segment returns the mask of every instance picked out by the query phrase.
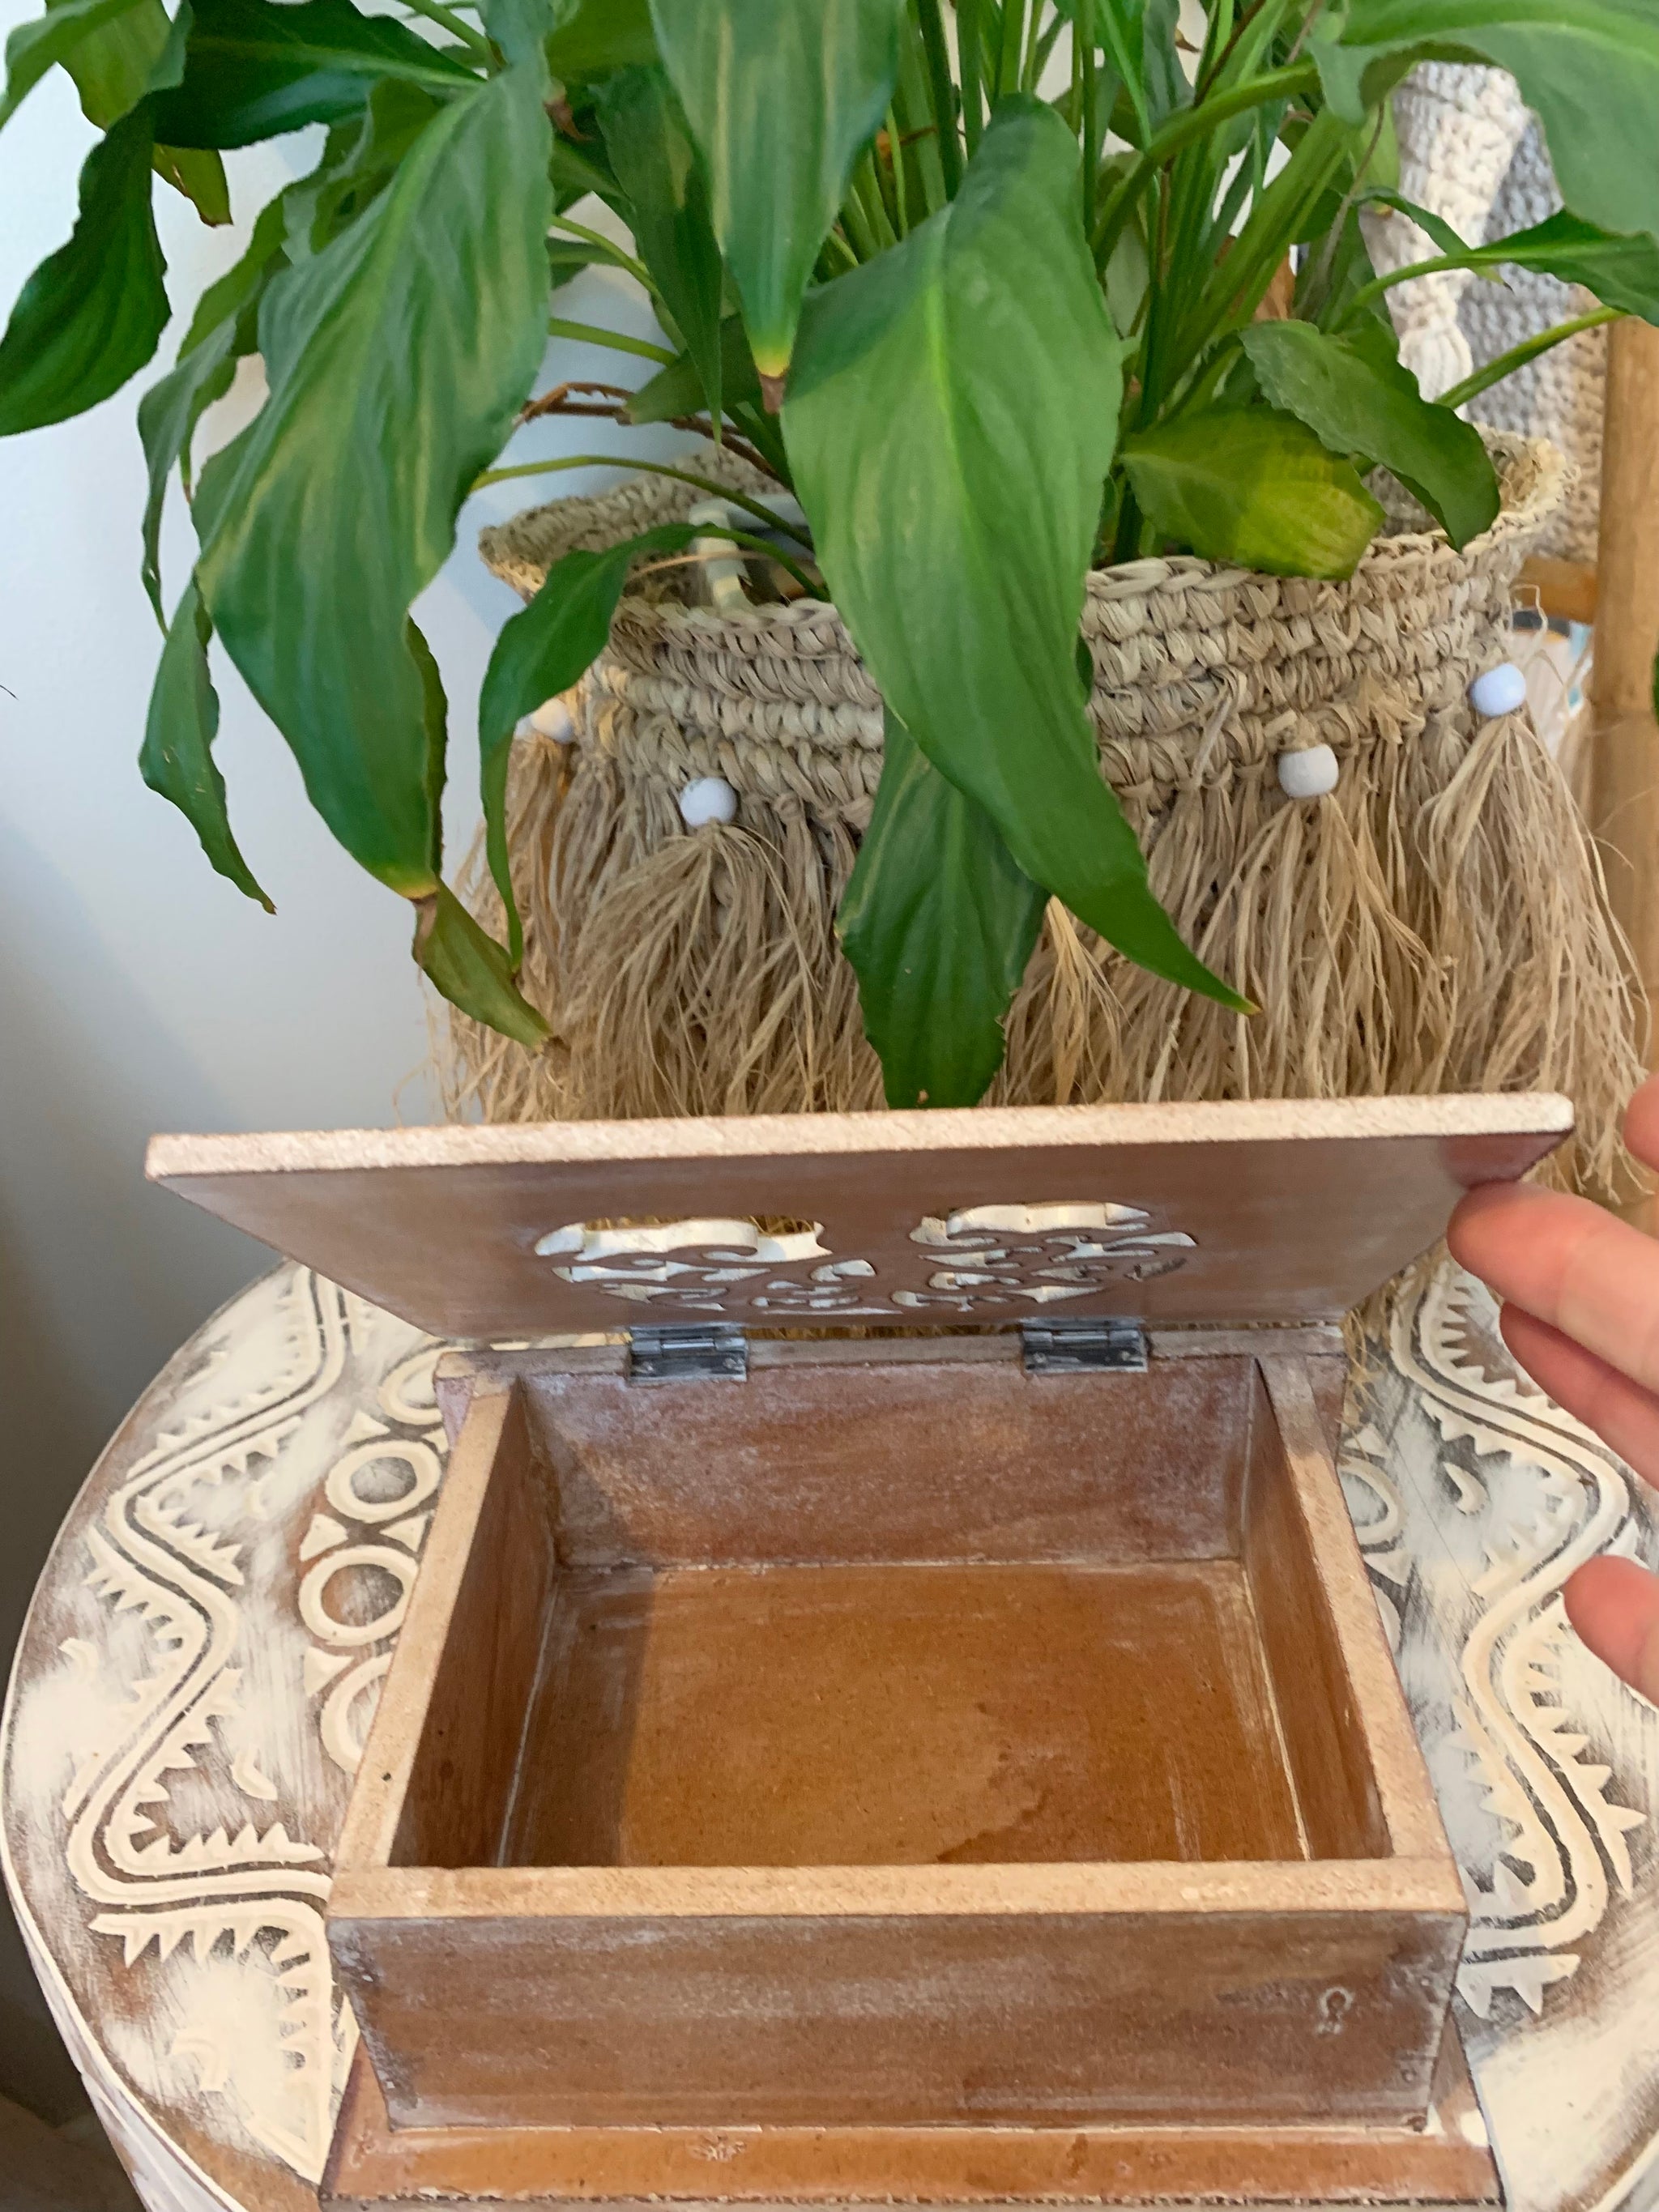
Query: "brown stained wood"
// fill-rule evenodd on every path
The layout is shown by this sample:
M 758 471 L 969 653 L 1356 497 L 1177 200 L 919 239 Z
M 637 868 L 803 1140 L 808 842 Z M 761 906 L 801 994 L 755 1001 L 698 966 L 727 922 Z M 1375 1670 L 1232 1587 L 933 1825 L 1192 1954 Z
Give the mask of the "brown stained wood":
M 1650 1018 L 1659 996 L 1659 723 L 1655 719 L 1655 653 L 1659 645 L 1659 331 L 1631 317 L 1610 328 L 1598 545 L 1598 600 L 1592 685 L 1595 710 L 1589 744 L 1589 812 L 1601 852 L 1613 909 L 1629 941 L 1649 1022 L 1649 1066 L 1659 1044 Z M 1645 1227 L 1653 1227 L 1651 1199 L 1633 1197 L 1630 1211 Z
M 1146 1374 L 1030 1376 L 1013 1362 L 942 1358 L 912 1341 L 906 1361 L 890 1363 L 885 1346 L 781 1347 L 799 1355 L 775 1366 L 757 1360 L 747 1382 L 633 1386 L 620 1375 L 537 1360 L 524 1380 L 540 1451 L 552 1473 L 561 1559 L 573 1565 L 972 1559 L 1120 1562 L 1236 1555 L 1253 1363 L 1240 1358 L 1152 1359 Z
M 1598 573 L 1595 565 L 1544 556 L 1532 556 L 1523 564 L 1517 583 L 1517 592 L 1536 591 L 1538 606 L 1543 616 L 1590 624 L 1597 619 Z
M 431 2212 L 484 2202 L 545 2212 L 574 2202 L 617 2206 L 665 2200 L 684 2203 L 1001 2203 L 1091 2201 L 1117 2207 L 1219 2199 L 1269 2212 L 1332 2204 L 1496 2207 L 1501 2199 L 1495 2169 L 1455 2033 L 1441 2057 L 1429 2122 L 1421 2129 L 1302 2124 L 1289 2127 L 1006 2129 L 981 2124 L 923 2130 L 848 2126 L 829 2129 L 392 2130 L 367 2055 L 360 2053 L 351 2073 L 320 2201 L 341 2212 L 376 2212 L 416 2202 Z
M 1312 1857 L 1382 1856 L 1389 1846 L 1365 1744 L 1314 1555 L 1314 1539 L 1298 1507 L 1284 1443 L 1265 1384 L 1259 1380 L 1252 1420 L 1243 1552 L 1268 1668 L 1279 1689 L 1279 1719 Z
M 1598 613 L 1593 686 L 1597 710 L 1614 716 L 1651 706 L 1653 658 L 1659 645 L 1659 331 L 1632 317 L 1609 329 L 1597 560 Z
M 1247 1558 L 1259 1610 L 1288 1595 L 1287 1559 L 1299 1553 L 1309 1571 L 1302 1586 L 1303 1633 L 1291 1639 L 1267 1638 L 1269 1668 L 1281 1689 L 1280 1713 L 1291 1727 L 1323 1714 L 1333 1723 L 1321 1766 L 1333 1784 L 1338 1770 L 1328 1754 L 1334 1752 L 1346 1784 L 1327 1802 L 1347 1803 L 1351 1836 L 1374 1836 L 1373 1807 L 1380 1813 L 1389 1849 L 1402 1856 L 1437 1868 L 1448 1899 L 1458 1890 L 1455 1865 L 1343 1498 L 1330 1449 L 1302 1362 L 1263 1359 L 1260 1369 L 1273 1419 L 1255 1425 L 1252 1442 L 1258 1451 L 1269 1435 L 1285 1480 L 1246 1500 Z M 1291 1508 L 1279 1523 L 1285 1549 L 1279 1553 L 1254 1516 L 1275 1492 Z M 1305 1812 L 1316 1795 L 1310 1781 L 1292 1758 Z M 1313 1856 L 1327 1855 L 1310 1828 Z M 1258 1535 L 1253 1559 L 1248 1547 L 1253 1526 Z M 1309 1735 L 1309 1769 L 1319 1756 Z M 1333 1835 L 1346 1832 L 1342 1821 L 1333 1819 Z M 1253 1457 L 1252 1484 L 1263 1462 Z
M 1007 1361 L 815 1363 L 806 1345 L 744 1384 L 630 1385 L 572 1355 L 528 1355 L 519 1390 L 534 1421 L 482 1400 L 493 1431 L 465 1426 L 422 1581 L 430 1611 L 410 1620 L 366 1763 L 361 1856 L 341 1858 L 330 1938 L 397 2124 L 788 2124 L 1423 2118 L 1466 1915 L 1419 1763 L 1368 1783 L 1364 1762 L 1394 1748 L 1359 1710 L 1378 1694 L 1358 1607 L 1370 1607 L 1304 1363 L 1221 1356 L 1153 1362 L 1146 1375 L 1032 1377 Z M 491 1633 L 494 1593 L 535 1585 L 549 1636 L 535 1715 L 518 1756 L 526 1683 L 478 1711 L 466 1825 L 447 1811 L 471 1638 Z M 1274 1729 L 1303 1706 L 1322 1701 L 1387 1820 L 1315 1818 L 1322 1863 L 1304 1860 Z M 1263 1677 L 1236 1550 L 1275 1495 L 1287 1528 L 1272 1571 L 1316 1627 Z M 588 1864 L 490 1866 L 559 1851 Z M 1306 1788 L 1331 1797 L 1329 1778 L 1305 1756 Z M 514 1649 L 537 1648 L 517 1597 Z M 535 1535 L 550 1506 L 557 1563 Z M 443 1743 L 410 1742 L 428 1712 Z M 457 1840 L 480 1859 L 442 1869 Z M 641 1549 L 679 1565 L 642 1574 Z
M 360 2016 L 394 2125 L 485 2125 L 1046 2124 L 1318 2119 L 1405 2122 L 1424 2117 L 1462 1933 L 1458 1918 L 1340 1910 L 1277 1915 L 857 1915 L 566 1920 L 334 1921 L 334 1955 Z
M 1522 1173 L 1566 1133 L 1572 1115 L 1563 1098 L 1486 1097 L 1007 1109 L 156 1139 L 148 1171 L 196 1201 L 435 1334 L 487 1338 L 623 1327 L 633 1322 L 721 1318 L 760 1326 L 1006 1325 L 1036 1310 L 1128 1312 L 1155 1324 L 1332 1321 L 1436 1241 L 1465 1187 Z M 668 1226 L 667 1254 L 536 1254 L 538 1241 L 615 1221 Z M 763 1250 L 745 1224 L 782 1218 L 818 1225 L 815 1249 L 795 1257 Z M 1057 1209 L 1023 1230 L 962 1220 L 986 1208 Z M 1075 1230 L 1106 1206 L 1134 1209 L 1141 1228 Z
M 381 1861 L 392 1852 L 438 1863 L 494 1863 L 533 1678 L 553 1561 L 545 1489 L 532 1470 L 522 1397 L 512 1389 L 482 1393 L 472 1400 L 426 1548 L 423 1567 L 365 1749 L 337 1854 L 340 1864 Z
M 1293 1859 L 1304 1856 L 1243 1575 L 1232 1561 L 1125 1567 L 878 1566 L 579 1573 L 559 1579 L 546 1668 L 527 1735 L 509 1858 L 529 1864 L 753 1866 L 1086 1861 Z

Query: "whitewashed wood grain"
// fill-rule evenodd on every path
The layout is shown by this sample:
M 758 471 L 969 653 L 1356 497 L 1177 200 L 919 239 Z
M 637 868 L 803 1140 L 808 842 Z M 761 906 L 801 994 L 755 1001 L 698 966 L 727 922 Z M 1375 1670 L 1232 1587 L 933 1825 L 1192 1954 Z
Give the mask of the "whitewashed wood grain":
M 252 1287 L 185 1346 L 118 1433 L 65 1523 L 27 1627 L 0 1735 L 0 1842 L 6 1878 L 55 2014 L 150 2212 L 304 2212 L 312 2205 L 354 2030 L 332 1985 L 320 1925 L 332 1843 L 423 1540 L 445 1449 L 430 1388 L 436 1344 L 301 1268 L 284 1267 Z M 1659 1881 L 1650 1817 L 1659 1781 L 1659 1717 L 1589 1659 L 1565 1626 L 1559 1591 L 1573 1564 L 1601 1548 L 1659 1560 L 1649 1494 L 1583 1430 L 1516 1381 L 1482 1292 L 1448 1267 L 1407 1301 L 1346 1443 L 1344 1479 L 1476 1916 L 1462 1981 L 1461 2022 L 1516 2212 L 1643 2212 L 1659 2199 Z

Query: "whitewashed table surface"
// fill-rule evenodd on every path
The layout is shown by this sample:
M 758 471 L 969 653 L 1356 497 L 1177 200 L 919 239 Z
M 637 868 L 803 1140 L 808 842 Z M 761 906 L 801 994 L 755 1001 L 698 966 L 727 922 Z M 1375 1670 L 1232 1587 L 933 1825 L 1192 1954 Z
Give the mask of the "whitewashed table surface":
M 441 1479 L 444 1443 L 431 1389 L 438 1344 L 299 1267 L 279 1267 L 209 1322 L 157 1379 L 111 1444 L 62 1528 L 21 1644 L 0 1739 L 0 1838 L 10 1895 L 58 2021 L 149 2212 L 307 2212 L 322 2168 L 355 2027 L 331 1978 L 322 1922 L 333 1844 Z M 1345 1439 L 1344 1480 L 1474 1912 L 1458 2014 L 1514 2212 L 1644 2212 L 1659 2203 L 1659 1717 L 1585 1654 L 1566 1625 L 1559 1590 L 1571 1568 L 1601 1549 L 1659 1561 L 1653 1497 L 1584 1430 L 1515 1376 L 1483 1291 L 1447 1265 L 1405 1304 Z

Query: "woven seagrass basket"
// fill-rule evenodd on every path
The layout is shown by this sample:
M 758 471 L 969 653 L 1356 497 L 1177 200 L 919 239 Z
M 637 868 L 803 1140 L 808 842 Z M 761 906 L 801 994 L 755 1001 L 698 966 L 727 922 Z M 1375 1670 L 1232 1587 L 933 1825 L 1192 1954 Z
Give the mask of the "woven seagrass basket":
M 1391 525 L 1346 583 L 1267 577 L 1182 557 L 1146 560 L 1091 574 L 1083 614 L 1101 763 L 1147 854 L 1152 885 L 1190 944 L 1262 1008 L 1241 1018 L 1135 969 L 1054 905 L 1008 1022 L 1008 1057 L 989 1099 L 1050 1103 L 1560 1087 L 1580 1109 L 1574 1178 L 1593 1188 L 1614 1173 L 1619 1106 L 1638 1076 L 1626 964 L 1583 821 L 1524 713 L 1482 720 L 1467 698 L 1472 678 L 1505 658 L 1512 587 L 1522 560 L 1563 496 L 1565 465 L 1548 445 L 1492 434 L 1504 502 L 1493 527 L 1460 554 L 1400 495 Z M 438 1055 L 450 1110 L 508 1119 L 864 1109 L 881 1103 L 881 1082 L 833 922 L 882 769 L 882 704 L 833 607 L 813 600 L 760 605 L 730 619 L 688 601 L 692 571 L 681 563 L 637 571 L 602 656 L 570 699 L 573 741 L 518 740 L 508 801 L 514 879 L 527 927 L 523 984 L 555 1033 L 536 1055 L 455 1016 Z M 654 522 L 683 517 L 702 494 L 670 478 L 642 477 L 599 496 L 556 501 L 483 533 L 487 563 L 527 598 L 563 552 L 609 545 Z M 1293 801 L 1279 787 L 1278 756 L 1320 744 L 1334 750 L 1340 775 L 1328 796 Z M 738 793 L 736 822 L 688 830 L 677 803 L 688 782 L 714 775 Z M 710 447 L 688 465 L 736 489 L 763 489 L 740 460 Z M 476 854 L 463 888 L 483 920 L 499 929 L 501 908 Z

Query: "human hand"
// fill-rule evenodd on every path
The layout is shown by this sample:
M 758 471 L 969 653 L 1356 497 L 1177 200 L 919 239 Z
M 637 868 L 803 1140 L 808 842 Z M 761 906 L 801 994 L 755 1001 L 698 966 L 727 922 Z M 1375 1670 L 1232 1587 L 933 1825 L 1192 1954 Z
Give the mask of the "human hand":
M 1582 1198 L 1521 1184 L 1492 1184 L 1469 1192 L 1454 1213 L 1447 1238 L 1454 1257 L 1501 1298 L 1500 1333 L 1517 1362 L 1562 1407 L 1587 1424 L 1645 1480 L 1659 1486 L 1659 1243 Z M 1579 1567 L 1563 1592 L 1570 1620 L 1586 1645 L 1636 1690 L 1659 1704 L 1659 1578 L 1629 1559 L 1601 1556 Z M 1624 1133 L 1631 1152 L 1644 1164 L 1659 1170 L 1659 1075 L 1638 1088 L 1627 1111 Z

